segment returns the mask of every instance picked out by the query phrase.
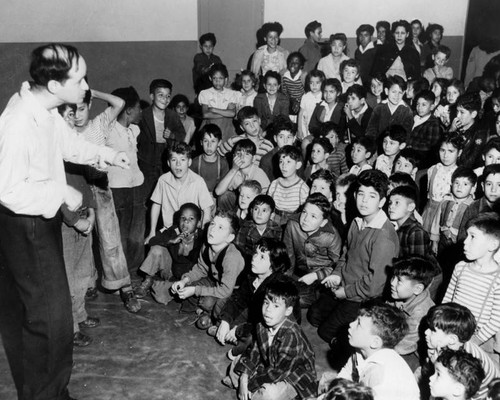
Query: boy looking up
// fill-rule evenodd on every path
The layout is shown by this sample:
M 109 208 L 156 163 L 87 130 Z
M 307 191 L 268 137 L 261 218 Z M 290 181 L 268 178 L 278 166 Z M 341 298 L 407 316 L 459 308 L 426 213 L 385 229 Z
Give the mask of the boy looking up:
M 304 177 L 307 181 L 313 173 L 321 169 L 328 169 L 328 163 L 327 161 L 330 155 L 333 151 L 333 147 L 331 143 L 327 138 L 323 137 L 314 138 L 312 142 L 310 160 L 311 158 L 311 164 L 306 168 L 304 172 Z
M 201 177 L 189 169 L 192 162 L 191 155 L 191 148 L 186 144 L 181 142 L 174 144 L 169 153 L 168 165 L 171 171 L 165 174 L 160 177 L 151 197 L 153 203 L 151 208 L 150 221 L 150 231 L 145 240 L 146 245 L 151 238 L 155 236 L 159 217 L 161 213 L 164 228 L 169 228 L 173 223 L 173 215 L 185 203 L 193 203 L 201 209 L 203 214 L 201 222 L 201 227 L 210 221 L 211 213 L 214 202 L 209 192 L 205 182 Z
M 435 372 L 430 379 L 430 389 L 431 395 L 435 398 L 441 398 L 444 400 L 463 400 L 472 399 L 480 387 L 481 382 L 484 378 L 484 373 L 480 361 L 476 358 L 464 351 L 460 351 L 444 350 L 439 356 L 435 365 Z
M 429 236 L 423 227 L 421 223 L 416 220 L 414 214 L 417 202 L 417 192 L 415 188 L 411 186 L 399 186 L 390 191 L 389 200 L 388 215 L 390 220 L 395 223 L 400 245 L 399 257 L 407 257 L 411 255 L 428 256 L 431 250 L 431 244 Z
M 408 326 L 404 312 L 385 303 L 369 302 L 360 309 L 356 320 L 349 324 L 349 343 L 356 351 L 339 373 L 337 377 L 358 381 L 372 388 L 375 400 L 420 400 L 420 395 L 417 383 L 410 369 L 403 359 L 394 349 L 408 331 Z
M 363 171 L 358 178 L 358 188 L 355 195 L 357 207 L 360 217 L 355 218 L 350 227 L 347 238 L 347 250 L 340 259 L 336 268 L 331 275 L 322 280 L 323 284 L 332 290 L 323 292 L 316 303 L 311 306 L 307 315 L 309 322 L 314 326 L 318 327 L 318 333 L 321 338 L 332 345 L 336 343 L 339 330 L 347 325 L 356 318 L 361 302 L 381 296 L 387 279 L 387 266 L 392 264 L 392 259 L 399 255 L 399 241 L 395 229 L 381 208 L 385 205 L 388 188 L 388 177 L 378 170 Z
M 415 181 L 416 174 L 419 168 L 421 159 L 418 153 L 412 148 L 405 148 L 400 151 L 394 160 L 393 174 L 398 172 L 407 174 Z
M 309 189 L 307 185 L 297 174 L 302 166 L 302 158 L 300 150 L 293 146 L 287 145 L 280 149 L 278 153 L 279 161 L 279 166 L 282 176 L 274 180 L 270 185 L 267 194 L 274 198 L 276 205 L 276 209 L 274 215 L 274 221 L 279 225 L 285 225 L 292 214 L 296 212 L 299 207 L 304 203 L 309 193 Z
M 429 310 L 434 304 L 429 293 L 428 288 L 435 274 L 435 269 L 432 263 L 423 257 L 408 257 L 396 262 L 393 267 L 392 276 L 390 283 L 391 289 L 391 297 L 390 304 L 401 310 L 405 313 L 408 326 L 408 330 L 404 337 L 395 347 L 395 351 L 403 357 L 413 371 L 415 371 L 419 365 L 418 347 L 419 337 L 419 329 L 422 318 L 424 318 Z
M 491 358 L 471 339 L 476 328 L 476 321 L 470 310 L 466 307 L 455 303 L 443 303 L 443 304 L 432 307 L 427 314 L 427 319 L 428 327 L 425 332 L 425 336 L 428 352 L 429 361 L 434 364 L 442 351 L 448 349 L 454 351 L 462 350 L 466 352 L 479 360 L 482 366 L 484 372 L 484 376 L 481 381 L 479 389 L 473 399 L 484 399 L 488 390 L 488 386 L 491 381 L 500 376 L 500 371 Z
M 372 166 L 368 162 L 368 161 L 376 151 L 376 145 L 374 139 L 368 136 L 364 136 L 354 139 L 351 152 L 351 160 L 353 165 L 349 171 L 349 174 L 358 175 L 362 172 L 368 170 L 372 169 Z
M 304 57 L 306 61 L 303 68 L 303 73 L 307 75 L 311 70 L 315 69 L 316 66 L 321 58 L 321 51 L 320 47 L 318 43 L 321 41 L 322 31 L 322 24 L 316 20 L 307 24 L 304 30 L 306 38 L 303 45 L 298 50 Z
M 389 177 L 392 173 L 394 161 L 399 152 L 406 147 L 407 133 L 403 127 L 399 125 L 391 125 L 382 135 L 382 144 L 383 154 L 378 156 L 375 165 L 375 169 L 382 171 Z
M 256 326 L 256 339 L 250 352 L 245 354 L 236 365 L 235 371 L 240 374 L 239 380 L 238 395 L 239 399 L 276 399 L 291 400 L 296 398 L 305 399 L 315 396 L 317 390 L 314 352 L 309 341 L 299 325 L 290 318 L 293 312 L 293 307 L 298 298 L 298 291 L 291 279 L 284 279 L 272 282 L 267 286 L 262 309 L 263 320 Z
M 182 142 L 186 135 L 185 129 L 177 113 L 173 110 L 167 108 L 170 102 L 172 90 L 172 83 L 165 79 L 154 79 L 149 85 L 150 98 L 152 105 L 143 110 L 141 121 L 139 125 L 141 131 L 137 141 L 139 166 L 144 175 L 145 180 L 144 189 L 144 198 L 147 199 L 151 194 L 161 174 L 166 171 L 165 158 L 166 153 L 175 141 Z

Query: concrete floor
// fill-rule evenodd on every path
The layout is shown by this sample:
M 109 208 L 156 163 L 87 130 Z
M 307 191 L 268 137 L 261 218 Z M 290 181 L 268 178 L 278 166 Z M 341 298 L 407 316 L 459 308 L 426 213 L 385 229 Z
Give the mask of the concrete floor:
M 88 315 L 100 317 L 102 326 L 86 331 L 95 341 L 87 348 L 76 348 L 74 354 L 74 365 L 70 386 L 71 395 L 80 400 L 122 400 L 126 399 L 143 400 L 170 400 L 177 399 L 200 400 L 232 400 L 236 398 L 236 392 L 223 386 L 219 381 L 224 377 L 229 361 L 225 355 L 229 347 L 218 345 L 213 338 L 188 323 L 185 315 L 178 313 L 179 305 L 173 302 L 166 306 L 155 303 L 150 297 L 142 301 L 142 311 L 138 314 L 130 314 L 124 308 L 118 296 L 100 293 L 98 299 L 87 304 Z M 318 377 L 329 368 L 326 357 L 328 347 L 317 335 L 312 327 L 305 320 L 302 325 L 315 349 Z M 0 347 L 0 400 L 14 400 L 16 395 L 3 348 Z

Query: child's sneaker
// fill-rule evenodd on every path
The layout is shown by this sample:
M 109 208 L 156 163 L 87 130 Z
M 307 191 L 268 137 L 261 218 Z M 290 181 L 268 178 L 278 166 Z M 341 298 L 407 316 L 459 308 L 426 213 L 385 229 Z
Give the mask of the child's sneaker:
M 141 283 L 140 285 L 135 288 L 134 287 L 134 292 L 137 298 L 140 299 L 146 297 L 150 290 L 154 282 L 154 278 L 153 277 L 148 275 L 145 278 Z
M 196 322 L 197 329 L 198 328 L 202 330 L 205 330 L 211 327 L 212 325 L 212 321 L 211 317 L 208 313 L 204 313 L 202 314 L 201 314 Z
M 207 330 L 207 334 L 212 337 L 215 337 L 217 333 L 218 329 L 218 326 L 214 325 L 211 325 Z

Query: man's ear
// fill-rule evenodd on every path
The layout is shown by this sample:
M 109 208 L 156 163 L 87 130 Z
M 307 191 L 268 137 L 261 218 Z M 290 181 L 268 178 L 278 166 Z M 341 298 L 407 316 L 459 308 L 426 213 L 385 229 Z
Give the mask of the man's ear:
M 55 80 L 50 80 L 47 84 L 47 89 L 51 94 L 55 95 L 58 91 L 61 86 L 61 83 Z

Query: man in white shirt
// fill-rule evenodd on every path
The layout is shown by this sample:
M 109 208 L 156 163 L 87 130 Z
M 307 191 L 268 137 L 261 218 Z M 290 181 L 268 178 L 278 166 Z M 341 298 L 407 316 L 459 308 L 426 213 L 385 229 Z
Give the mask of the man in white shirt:
M 24 82 L 19 93 L 14 94 L 0 118 L 0 211 L 0 330 L 19 398 L 41 400 L 50 399 L 71 400 L 67 387 L 71 375 L 73 326 L 70 297 L 63 259 L 60 207 L 64 202 L 71 211 L 78 210 L 82 201 L 82 194 L 66 184 L 63 160 L 103 167 L 110 164 L 127 168 L 129 161 L 124 153 L 117 153 L 111 149 L 94 145 L 77 136 L 67 125 L 57 111 L 58 106 L 67 103 L 75 104 L 82 102 L 85 92 L 89 88 L 85 78 L 87 70 L 85 61 L 74 47 L 57 44 L 38 47 L 32 53 L 30 71 L 33 82 Z

